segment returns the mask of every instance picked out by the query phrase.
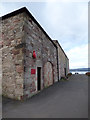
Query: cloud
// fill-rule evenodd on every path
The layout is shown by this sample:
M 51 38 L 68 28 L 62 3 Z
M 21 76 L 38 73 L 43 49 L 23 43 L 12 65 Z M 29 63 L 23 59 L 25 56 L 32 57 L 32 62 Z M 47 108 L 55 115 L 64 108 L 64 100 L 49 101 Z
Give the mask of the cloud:
M 70 60 L 70 67 L 72 68 L 77 67 L 81 66 L 79 67 L 87 66 L 87 62 L 88 56 L 86 55 L 88 53 L 84 53 L 85 55 L 82 57 L 78 55 L 82 55 L 83 48 L 86 49 L 85 46 L 86 45 L 88 44 L 88 0 L 78 0 L 77 2 L 73 0 L 69 0 L 66 2 L 67 0 L 47 0 L 47 2 L 46 3 L 38 2 L 34 3 L 29 2 L 29 3 L 25 1 L 21 2 L 13 3 L 15 2 L 7 3 L 8 2 L 4 3 L 2 1 L 2 4 L 0 16 L 6 14 L 23 6 L 26 6 L 33 14 L 34 12 L 35 17 L 43 27 L 48 34 L 52 39 L 54 39 L 58 40 L 60 44 L 66 53 Z M 75 51 L 78 53 L 78 54 L 75 54 Z M 82 50 L 79 49 L 82 48 Z M 80 46 L 84 46 L 82 47 Z M 75 55 L 75 57 L 73 56 Z M 80 52 L 77 52 L 78 51 Z M 74 55 L 73 54 L 74 52 Z
M 52 39 L 57 39 L 66 53 L 70 60 L 70 68 L 85 67 L 89 66 L 88 65 L 88 56 L 86 52 L 87 52 L 88 36 L 88 2 L 85 3 L 81 2 L 70 2 L 70 1 L 65 3 L 65 2 L 60 3 L 53 1 L 55 2 L 51 2 L 53 3 L 48 2 L 44 11 L 44 20 L 47 24 L 46 28 L 48 32 Z
M 82 32 L 84 36 L 88 34 L 88 11 L 87 2 L 86 4 L 80 3 L 82 4 L 78 3 L 60 3 L 54 2 L 52 3 L 48 2 L 46 6 L 46 8 L 44 14 L 44 20 L 45 20 L 47 24 L 47 28 L 48 32 L 52 37 L 53 39 L 57 39 L 61 41 L 61 44 L 65 43 L 69 38 L 71 41 L 71 42 L 75 40 L 76 43 L 78 41 L 78 37 L 82 37 Z M 50 30 L 51 29 L 53 30 Z M 87 41 L 87 38 L 86 39 Z
M 65 2 L 63 3 L 70 2 L 88 2 L 90 0 L 19 0 L 19 2 Z M 14 1 L 10 0 L 1 0 L 1 2 L 18 2 L 18 0 L 12 0 Z
M 81 68 L 88 67 L 88 44 L 84 45 L 82 45 L 79 47 L 72 48 L 71 50 L 67 51 L 67 54 L 70 59 L 69 60 L 70 64 L 70 68 Z
M 20 6 L 23 6 L 18 2 L 16 5 L 13 1 L 13 4 L 12 2 L 8 3 L 10 2 L 3 3 L 5 2 L 1 2 L 0 5 L 0 10 L 1 8 L 0 12 L 0 16 L 2 16 L 16 10 L 20 8 Z

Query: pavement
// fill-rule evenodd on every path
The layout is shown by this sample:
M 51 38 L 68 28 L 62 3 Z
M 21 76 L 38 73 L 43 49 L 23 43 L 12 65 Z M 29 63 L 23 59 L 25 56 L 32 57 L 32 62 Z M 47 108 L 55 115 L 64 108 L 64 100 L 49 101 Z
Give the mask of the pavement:
M 58 82 L 51 86 L 43 90 L 39 93 L 31 98 L 27 99 L 29 100 L 23 101 L 24 102 L 8 99 L 3 97 L 2 112 L 3 118 L 88 118 L 88 77 L 85 75 L 84 74 L 82 75 L 76 74 L 78 75 L 73 75 L 66 81 L 62 81 Z

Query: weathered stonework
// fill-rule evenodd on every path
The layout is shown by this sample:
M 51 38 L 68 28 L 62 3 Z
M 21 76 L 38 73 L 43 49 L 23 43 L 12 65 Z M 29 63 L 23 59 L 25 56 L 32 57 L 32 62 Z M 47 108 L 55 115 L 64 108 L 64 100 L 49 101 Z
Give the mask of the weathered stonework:
M 3 95 L 8 97 L 10 98 L 21 99 L 21 96 L 23 96 L 23 82 L 24 74 L 23 67 L 24 67 L 23 63 L 24 57 L 23 50 L 22 50 L 23 48 L 18 47 L 21 43 L 22 45 L 22 39 L 24 35 L 23 27 L 24 21 L 23 17 L 23 13 L 22 13 L 20 14 L 19 14 L 15 16 L 10 17 L 4 20 L 2 20 L 2 39 L 3 43 L 2 56 L 2 79 L 3 77 L 2 86 L 2 91 Z
M 58 49 L 58 61 L 59 75 L 59 79 L 60 81 L 61 77 L 65 77 L 69 72 L 69 59 L 68 58 L 61 47 L 57 40 L 54 40 L 54 43 L 57 45 Z
M 2 19 L 0 19 L 0 96 L 2 93 L 2 49 L 3 45 L 2 36 Z M 1 100 L 1 99 L 0 98 L 0 100 Z
M 49 39 L 44 33 L 32 19 L 25 13 L 24 16 L 25 16 L 24 19 L 24 29 L 25 33 L 24 38 L 25 44 L 26 44 L 24 57 L 25 65 L 25 79 L 24 77 L 25 81 L 24 86 L 25 86 L 24 93 L 25 96 L 29 96 L 28 97 L 33 95 L 33 93 L 37 93 L 38 89 L 37 91 L 37 68 L 40 67 L 41 67 L 41 86 L 40 84 L 41 90 L 45 87 L 47 87 L 51 85 L 55 82 L 58 81 L 57 66 L 57 52 L 56 54 L 57 49 L 56 47 Z M 36 59 L 33 59 L 32 54 L 35 49 L 36 55 Z M 36 70 L 36 74 L 35 75 L 31 74 L 31 69 L 35 69 Z M 47 66 L 45 65 L 48 64 Z
M 2 51 L 2 80 L 3 78 L 2 85 L 2 91 L 3 95 L 13 99 L 19 99 L 17 100 L 25 99 L 29 97 L 30 97 L 46 87 L 47 87 L 58 81 L 58 73 L 60 72 L 59 70 L 62 70 L 64 66 L 65 65 L 65 67 L 68 66 L 67 63 L 65 63 L 67 60 L 68 59 L 64 56 L 63 55 L 64 63 L 60 63 L 58 64 L 60 58 L 58 58 L 58 47 L 51 39 L 39 24 L 33 17 L 26 8 L 21 8 L 21 9 L 2 17 L 2 41 L 1 39 L 0 44 Z M 33 57 L 33 53 L 35 50 L 36 58 Z M 62 69 L 57 66 L 60 65 L 62 68 Z M 64 65 L 61 66 L 61 64 L 64 64 Z

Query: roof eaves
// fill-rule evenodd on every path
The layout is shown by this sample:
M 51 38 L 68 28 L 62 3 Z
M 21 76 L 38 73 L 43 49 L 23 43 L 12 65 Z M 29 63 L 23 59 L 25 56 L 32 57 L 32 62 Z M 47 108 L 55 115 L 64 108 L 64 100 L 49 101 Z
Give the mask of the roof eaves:
M 44 33 L 53 44 L 57 49 L 57 46 L 56 45 L 53 41 L 45 31 L 41 26 L 32 15 L 28 10 L 26 7 L 22 7 L 24 8 L 21 8 L 17 10 L 7 14 L 1 17 L 0 18 L 2 20 L 3 20 L 16 15 L 20 13 L 26 12 L 28 15 L 28 16 L 32 18 L 32 19 L 38 26 Z
M 64 54 L 67 58 L 68 59 L 67 55 L 66 54 L 61 46 L 58 41 L 59 40 L 53 40 L 58 43 L 59 47 L 60 47 Z

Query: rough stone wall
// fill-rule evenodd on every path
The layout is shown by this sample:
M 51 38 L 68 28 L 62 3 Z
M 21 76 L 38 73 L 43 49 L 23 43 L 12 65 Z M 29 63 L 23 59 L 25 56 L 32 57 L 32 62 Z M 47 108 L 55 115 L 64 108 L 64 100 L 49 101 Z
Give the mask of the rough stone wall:
M 56 41 L 56 45 L 58 46 L 56 47 L 50 40 L 51 40 L 47 35 L 42 29 L 39 25 L 36 24 L 35 19 L 33 22 L 33 17 L 28 16 L 26 12 L 22 12 L 24 13 L 20 13 L 14 16 L 3 19 L 1 24 L 0 25 L 0 29 L 2 26 L 0 37 L 0 69 L 2 69 L 2 71 L 0 71 L 0 84 L 2 78 L 2 91 L 3 95 L 13 99 L 17 99 L 19 100 L 23 99 L 23 97 L 27 98 L 38 92 L 37 85 L 37 68 L 40 67 L 41 69 L 41 90 L 44 88 L 49 86 L 58 81 L 58 66 L 59 68 L 59 79 L 65 76 L 65 73 L 64 68 L 66 68 L 68 74 L 69 68 L 69 61 Z M 32 57 L 33 51 L 37 52 L 36 53 L 36 59 Z M 57 59 L 57 48 L 58 47 L 58 58 Z M 58 59 L 58 62 L 57 61 L 57 60 Z
M 65 64 L 65 56 L 63 52 L 59 46 L 58 56 L 59 56 L 58 60 L 59 58 L 59 65 L 60 69 L 59 67 L 60 71 L 59 74 L 60 72 L 60 77 L 65 77 L 65 70 L 64 72 Z
M 63 51 L 59 45 L 58 41 L 56 40 L 54 40 L 54 43 L 57 45 L 58 49 L 58 60 L 59 74 L 59 79 L 60 81 L 61 77 L 65 77 L 65 72 L 64 68 L 66 68 L 66 74 L 68 74 L 69 70 L 69 61 L 67 57 L 65 55 Z
M 24 70 L 23 61 L 24 56 L 23 52 L 24 46 L 22 43 L 23 39 L 22 39 L 24 34 L 23 27 L 24 22 L 23 17 L 23 13 L 4 19 L 3 21 L 2 19 L 2 41 L 0 41 L 0 43 L 3 43 L 2 54 L 2 80 L 3 78 L 2 84 L 2 88 L 3 92 L 2 90 L 3 95 L 8 97 L 11 98 L 20 100 L 22 98 L 23 94 L 23 86 Z
M 2 19 L 0 19 L 0 96 L 2 93 Z
M 57 66 L 57 51 L 56 53 L 57 49 L 56 48 L 46 35 L 44 33 L 32 19 L 25 13 L 24 22 L 25 22 L 24 29 L 25 33 L 25 37 L 24 39 L 26 44 L 25 51 L 24 62 L 25 60 L 25 74 L 24 78 L 25 76 L 24 85 L 24 93 L 25 97 L 29 97 L 38 92 L 37 88 L 37 67 L 41 67 L 41 91 L 45 86 L 46 88 L 44 81 L 45 83 L 45 76 L 44 69 L 45 63 L 50 62 L 52 64 L 53 72 L 53 80 L 54 82 L 58 81 Z M 32 55 L 34 50 L 35 50 L 36 54 L 36 59 L 33 59 Z M 35 74 L 31 74 L 31 70 L 33 69 L 36 70 L 36 73 Z M 49 82 L 48 85 L 46 86 L 49 86 Z M 50 70 L 49 72 L 51 72 Z
M 66 76 L 69 72 L 69 60 L 63 52 L 64 64 L 64 68 L 66 68 Z M 64 70 L 64 72 L 65 72 L 65 71 Z
M 70 59 L 66 58 L 66 62 L 67 74 L 69 73 L 69 60 Z

